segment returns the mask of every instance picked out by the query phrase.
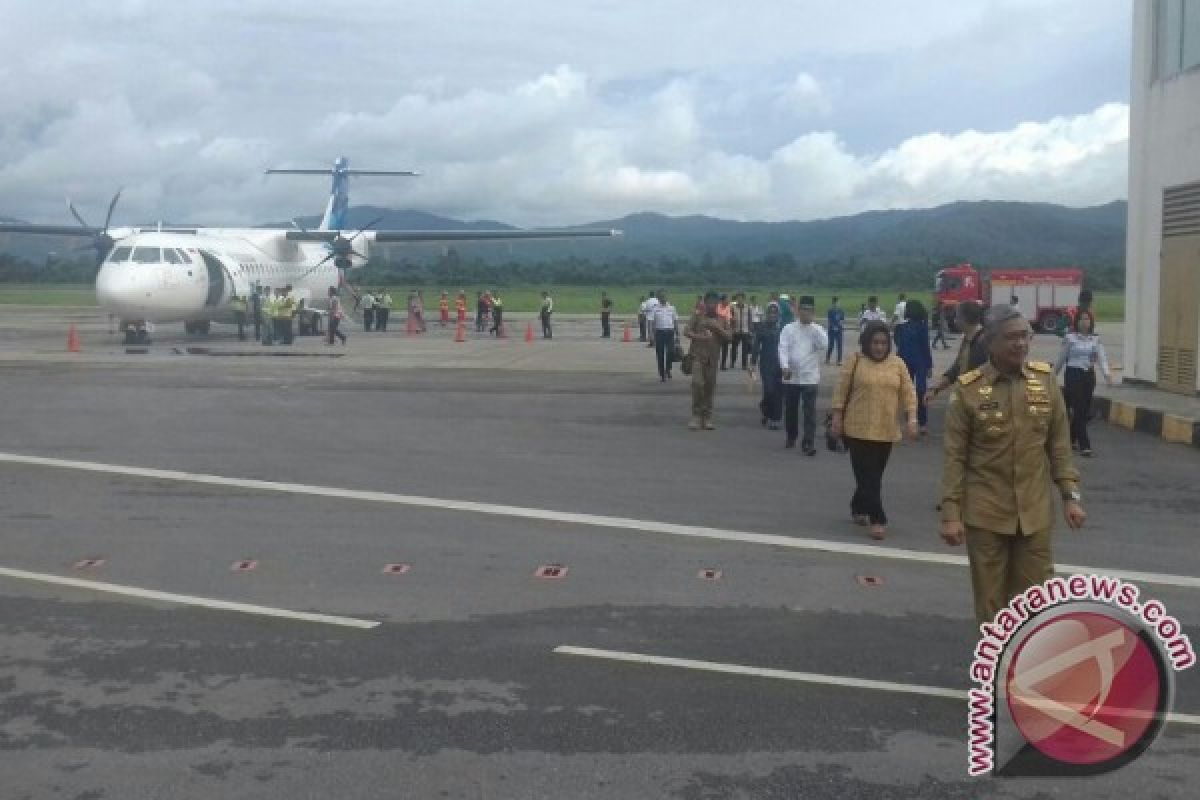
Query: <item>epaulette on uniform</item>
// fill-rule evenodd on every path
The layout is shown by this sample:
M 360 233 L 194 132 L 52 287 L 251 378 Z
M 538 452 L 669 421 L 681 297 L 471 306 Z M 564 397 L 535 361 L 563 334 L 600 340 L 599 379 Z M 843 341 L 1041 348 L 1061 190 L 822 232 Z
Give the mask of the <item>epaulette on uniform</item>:
M 963 385 L 968 385 L 978 379 L 982 374 L 980 369 L 976 368 L 969 371 L 958 378 L 959 383 Z
M 1053 371 L 1052 365 L 1050 363 L 1043 361 L 1030 361 L 1028 364 L 1029 368 L 1035 371 L 1045 373 L 1049 373 Z

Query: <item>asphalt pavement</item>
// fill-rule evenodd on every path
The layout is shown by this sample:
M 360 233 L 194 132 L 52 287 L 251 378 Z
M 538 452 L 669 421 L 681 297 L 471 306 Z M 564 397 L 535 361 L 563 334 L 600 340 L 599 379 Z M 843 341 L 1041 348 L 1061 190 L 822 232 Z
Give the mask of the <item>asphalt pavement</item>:
M 87 317 L 81 358 L 61 356 L 52 319 L 0 323 L 0 521 L 0 766 L 4 798 L 646 797 L 729 798 L 1187 797 L 1200 774 L 1200 725 L 1172 722 L 1146 755 L 1118 772 L 1086 780 L 977 780 L 966 776 L 966 708 L 960 699 L 908 692 L 904 686 L 965 690 L 974 638 L 967 573 L 936 536 L 941 412 L 934 409 L 931 437 L 897 447 L 885 481 L 890 536 L 879 548 L 849 521 L 850 468 L 844 454 L 802 455 L 759 424 L 753 390 L 740 370 L 721 373 L 716 432 L 687 432 L 687 382 L 659 383 L 647 350 L 567 326 L 553 342 L 453 340 L 445 331 L 417 343 L 400 333 L 335 349 L 304 341 L 305 358 L 272 358 L 220 334 L 203 347 L 245 352 L 239 359 L 187 353 L 188 342 L 163 335 L 147 354 L 127 354 Z M 1056 538 L 1057 561 L 1114 573 L 1144 572 L 1143 593 L 1158 598 L 1196 635 L 1200 558 L 1194 545 L 1200 453 L 1108 426 L 1094 427 L 1095 459 L 1081 462 L 1089 526 Z M 567 646 L 753 668 L 743 674 L 571 655 Z M 1176 713 L 1200 715 L 1200 684 L 1191 671 L 1178 674 Z M 761 675 L 763 669 L 830 676 L 826 684 Z M 138 597 L 108 592 L 109 585 L 163 593 Z M 559 566 L 559 577 L 537 577 L 542 566 Z M 818 405 L 828 405 L 829 374 Z

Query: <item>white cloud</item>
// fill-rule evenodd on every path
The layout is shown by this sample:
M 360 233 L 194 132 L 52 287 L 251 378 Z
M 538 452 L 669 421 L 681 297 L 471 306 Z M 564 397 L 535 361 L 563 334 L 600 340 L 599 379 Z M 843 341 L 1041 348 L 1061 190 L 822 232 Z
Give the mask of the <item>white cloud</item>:
M 810 218 L 883 207 L 923 206 L 960 199 L 1020 199 L 1083 204 L 1123 196 L 1127 118 L 1123 84 L 1088 105 L 1066 109 L 1052 87 L 1073 84 L 1069 54 L 1083 58 L 1097 40 L 1110 47 L 1117 14 L 1081 0 L 945 2 L 763 3 L 747 7 L 700 0 L 665 0 L 630 11 L 601 0 L 567 4 L 536 0 L 504 8 L 459 0 L 415 0 L 398 7 L 379 0 L 348 0 L 336 8 L 296 2 L 286 13 L 264 0 L 216 0 L 173 3 L 171 15 L 145 2 L 69 4 L 51 0 L 9 12 L 0 42 L 0 214 L 62 222 L 64 194 L 96 218 L 117 186 L 125 185 L 121 218 L 243 224 L 318 212 L 328 184 L 301 178 L 262 179 L 265 166 L 321 166 L 344 154 L 358 167 L 417 168 L 424 176 L 411 181 L 360 180 L 351 201 L 531 224 L 580 222 L 645 210 L 762 219 Z M 1023 52 L 1045 51 L 1051 74 L 970 53 L 1000 53 L 1019 41 Z M 990 85 L 1005 87 L 1012 107 L 986 94 Z

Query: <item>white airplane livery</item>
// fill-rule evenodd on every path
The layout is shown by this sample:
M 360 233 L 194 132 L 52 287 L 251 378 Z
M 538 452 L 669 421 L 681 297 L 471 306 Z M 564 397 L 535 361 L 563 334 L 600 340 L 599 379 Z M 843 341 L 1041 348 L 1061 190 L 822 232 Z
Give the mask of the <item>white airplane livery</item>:
M 356 248 L 358 242 L 371 244 L 591 238 L 619 236 L 620 231 L 597 229 L 513 229 L 448 231 L 372 230 L 378 219 L 359 230 L 345 229 L 350 177 L 359 176 L 415 176 L 414 172 L 353 170 L 343 156 L 329 169 L 268 169 L 267 174 L 332 175 L 332 190 L 320 225 L 317 229 L 221 228 L 167 226 L 110 228 L 111 218 L 121 192 L 110 203 L 103 229 L 89 226 L 69 202 L 68 207 L 80 226 L 0 224 L 0 233 L 24 233 L 90 237 L 100 265 L 95 282 L 97 301 L 128 335 L 149 323 L 183 323 L 188 334 L 207 334 L 211 323 L 233 323 L 232 299 L 249 296 L 256 287 L 290 287 L 308 310 L 321 314 L 327 307 L 329 286 L 343 286 L 344 271 L 364 265 L 368 257 Z

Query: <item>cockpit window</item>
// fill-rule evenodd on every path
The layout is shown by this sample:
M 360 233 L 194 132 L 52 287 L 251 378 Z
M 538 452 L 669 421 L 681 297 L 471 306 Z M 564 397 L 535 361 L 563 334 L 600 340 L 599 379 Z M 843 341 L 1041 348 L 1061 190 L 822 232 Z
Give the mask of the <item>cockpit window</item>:
M 137 263 L 158 263 L 162 261 L 160 248 L 156 247 L 146 247 L 138 246 L 134 251 L 132 260 Z
M 108 261 L 113 262 L 123 262 L 128 260 L 132 250 L 132 248 L 127 246 L 115 247 L 109 256 Z
M 183 262 L 176 250 L 169 248 L 164 248 L 163 251 L 164 260 L 168 263 L 178 264 Z
M 192 263 L 192 260 L 184 249 L 180 248 L 181 249 L 176 249 L 176 252 L 179 256 L 181 260 L 181 263 Z

